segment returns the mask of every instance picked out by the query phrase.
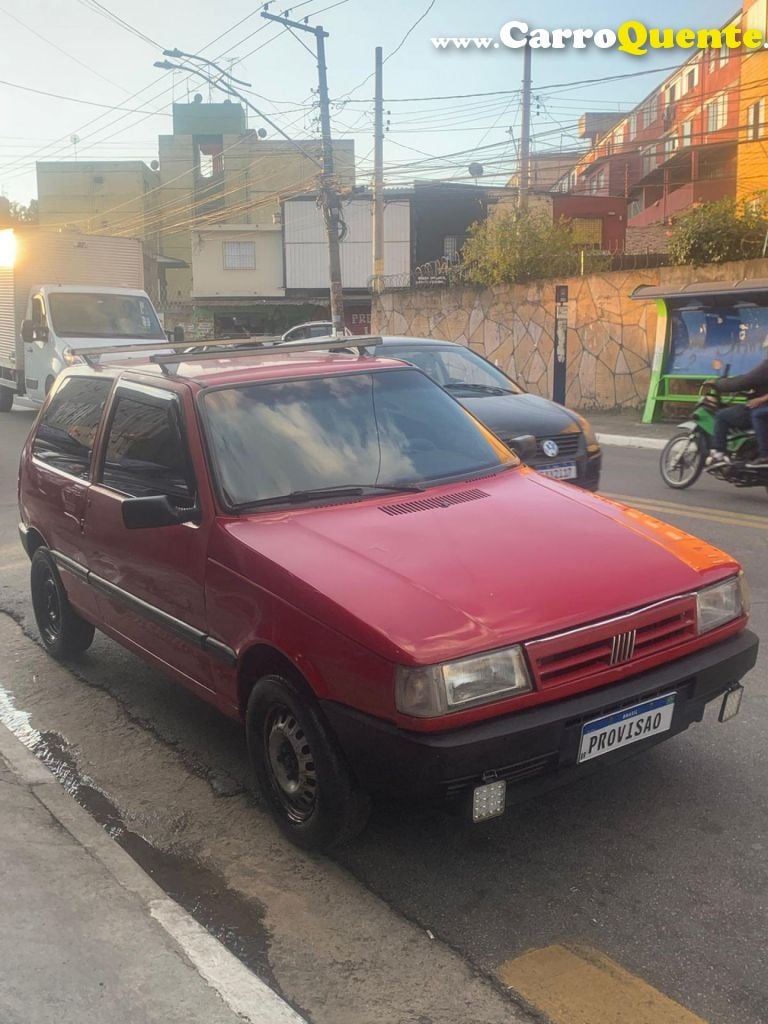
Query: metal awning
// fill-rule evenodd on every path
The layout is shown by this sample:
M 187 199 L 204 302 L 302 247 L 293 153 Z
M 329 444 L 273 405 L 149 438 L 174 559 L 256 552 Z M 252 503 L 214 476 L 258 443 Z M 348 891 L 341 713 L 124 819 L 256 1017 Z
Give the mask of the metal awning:
M 757 278 L 740 280 L 732 283 L 722 282 L 697 282 L 679 288 L 647 285 L 640 285 L 632 292 L 630 298 L 634 300 L 685 300 L 706 297 L 724 298 L 758 294 L 768 297 L 768 278 Z

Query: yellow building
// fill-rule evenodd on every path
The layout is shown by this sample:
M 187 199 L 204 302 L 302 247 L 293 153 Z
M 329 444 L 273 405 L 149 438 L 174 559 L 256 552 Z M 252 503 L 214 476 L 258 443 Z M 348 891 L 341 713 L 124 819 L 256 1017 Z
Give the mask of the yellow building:
M 199 96 L 194 103 L 174 104 L 172 134 L 159 136 L 159 169 L 155 172 L 142 163 L 125 161 L 38 163 L 38 189 L 42 224 L 49 226 L 69 224 L 88 232 L 137 236 L 146 242 L 148 252 L 164 257 L 167 303 L 188 301 L 192 292 L 193 231 L 216 225 L 279 225 L 280 202 L 288 197 L 316 190 L 322 166 L 322 149 L 318 139 L 290 141 L 248 128 L 245 111 L 238 103 L 204 103 Z M 340 139 L 333 144 L 336 179 L 343 188 L 354 185 L 354 141 Z
M 737 170 L 737 200 L 749 200 L 768 192 L 768 111 L 766 107 L 766 95 L 768 91 L 768 50 L 761 49 L 741 58 L 741 71 L 739 113 L 739 136 Z M 768 30 L 768 14 L 766 0 L 745 0 L 743 8 L 743 28 L 757 29 L 766 34 Z
M 46 228 L 69 227 L 91 234 L 122 234 L 140 238 L 149 254 L 156 255 L 160 250 L 160 232 L 157 211 L 160 174 L 141 161 L 48 161 L 36 163 L 39 210 L 39 223 Z

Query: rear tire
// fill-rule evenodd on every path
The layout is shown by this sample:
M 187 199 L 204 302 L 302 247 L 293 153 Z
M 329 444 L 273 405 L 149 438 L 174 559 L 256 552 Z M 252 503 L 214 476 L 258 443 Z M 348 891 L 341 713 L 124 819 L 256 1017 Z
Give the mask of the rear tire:
M 11 412 L 14 398 L 14 389 L 0 384 L 0 413 L 7 413 Z
M 260 789 L 279 828 L 295 845 L 308 850 L 325 851 L 349 841 L 364 829 L 370 810 L 369 798 L 356 783 L 335 738 L 324 721 L 319 706 L 299 681 L 277 674 L 268 674 L 257 681 L 249 697 L 246 714 L 247 739 L 252 764 Z
M 693 485 L 702 473 L 707 455 L 706 447 L 698 433 L 686 432 L 673 436 L 662 451 L 660 462 L 660 473 L 667 486 L 674 489 L 684 489 Z
M 38 547 L 33 556 L 31 566 L 31 593 L 35 617 L 44 647 L 56 659 L 67 659 L 82 654 L 92 643 L 96 628 L 76 613 L 70 604 L 51 553 L 46 547 Z

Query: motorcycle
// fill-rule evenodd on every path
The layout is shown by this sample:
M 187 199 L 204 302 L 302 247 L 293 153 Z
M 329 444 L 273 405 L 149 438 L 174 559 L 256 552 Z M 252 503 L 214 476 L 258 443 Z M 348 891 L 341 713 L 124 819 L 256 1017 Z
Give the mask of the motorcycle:
M 661 475 L 665 483 L 673 489 L 684 489 L 693 485 L 705 469 L 713 477 L 740 488 L 762 486 L 768 491 L 768 467 L 748 468 L 747 464 L 758 456 L 758 448 L 754 430 L 736 430 L 729 433 L 727 445 L 730 460 L 707 465 L 707 460 L 712 448 L 715 415 L 723 404 L 722 398 L 709 381 L 704 381 L 699 390 L 699 400 L 694 408 L 691 419 L 681 424 L 680 429 L 669 441 L 662 452 L 660 462 Z M 727 366 L 723 376 L 729 375 Z

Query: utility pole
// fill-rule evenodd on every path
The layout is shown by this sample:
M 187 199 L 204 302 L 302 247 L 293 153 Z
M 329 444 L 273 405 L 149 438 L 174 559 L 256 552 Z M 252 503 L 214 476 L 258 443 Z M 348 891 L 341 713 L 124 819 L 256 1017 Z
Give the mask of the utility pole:
M 344 306 L 341 273 L 340 242 L 344 228 L 340 200 L 335 179 L 325 52 L 325 40 L 329 34 L 320 26 L 314 26 L 262 11 L 261 17 L 278 23 L 288 28 L 310 33 L 315 36 L 318 74 L 320 114 L 322 137 L 323 168 L 320 178 L 320 194 L 328 241 L 331 316 L 334 334 L 344 335 Z
M 519 204 L 521 208 L 527 207 L 530 182 L 530 126 L 531 104 L 531 48 L 528 40 L 523 53 L 524 62 L 522 86 L 522 108 L 520 152 L 520 169 Z
M 383 183 L 383 47 L 375 47 L 375 84 L 374 151 L 373 212 L 373 285 L 376 292 L 381 291 L 384 268 L 384 206 Z

